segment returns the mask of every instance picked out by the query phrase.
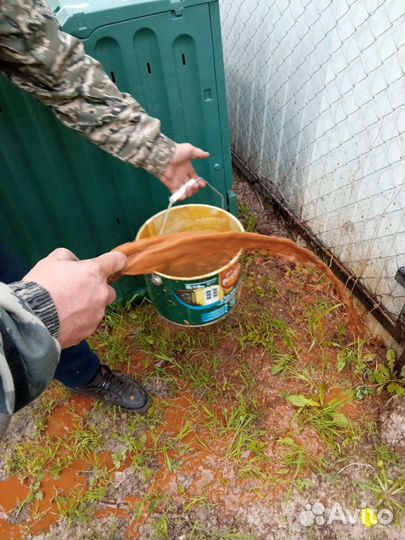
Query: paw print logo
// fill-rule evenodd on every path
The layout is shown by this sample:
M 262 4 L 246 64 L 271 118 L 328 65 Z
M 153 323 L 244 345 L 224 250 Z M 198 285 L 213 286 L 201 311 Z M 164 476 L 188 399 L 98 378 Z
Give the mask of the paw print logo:
M 314 505 L 308 504 L 305 506 L 305 510 L 301 511 L 298 517 L 298 521 L 299 521 L 301 525 L 308 527 L 314 524 L 319 525 L 323 525 L 326 521 L 323 515 L 325 511 L 325 506 L 320 502 L 318 501 L 313 504 Z

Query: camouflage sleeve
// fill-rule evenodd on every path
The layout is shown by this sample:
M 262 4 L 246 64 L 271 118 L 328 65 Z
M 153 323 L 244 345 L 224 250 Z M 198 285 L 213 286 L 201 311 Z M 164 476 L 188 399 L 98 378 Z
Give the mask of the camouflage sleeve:
M 48 292 L 36 283 L 17 282 L 10 285 L 0 284 L 0 438 L 4 434 L 12 414 L 33 400 L 41 394 L 53 379 L 60 353 L 60 346 L 57 340 L 59 332 L 59 321 L 56 308 Z
M 121 93 L 96 60 L 85 54 L 82 43 L 76 38 L 59 30 L 57 22 L 50 11 L 45 0 L 0 0 L 0 69 L 13 83 L 34 95 L 53 110 L 59 119 L 68 126 L 83 133 L 88 139 L 119 159 L 143 168 L 159 178 L 170 163 L 176 144 L 160 132 L 160 121 L 149 116 L 129 94 Z

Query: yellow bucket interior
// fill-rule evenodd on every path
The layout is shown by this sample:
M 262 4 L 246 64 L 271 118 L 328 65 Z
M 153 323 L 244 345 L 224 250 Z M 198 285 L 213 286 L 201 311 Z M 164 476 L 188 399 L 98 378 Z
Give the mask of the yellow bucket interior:
M 163 235 L 172 233 L 191 232 L 209 232 L 216 233 L 233 231 L 238 232 L 244 232 L 243 226 L 233 215 L 222 209 L 207 205 L 197 204 L 191 204 L 172 208 L 169 212 L 165 224 Z M 235 253 L 234 257 L 229 257 L 219 253 L 209 261 L 197 262 L 192 267 L 182 268 L 170 266 L 157 274 L 172 278 L 180 279 L 202 277 L 206 277 L 213 273 L 217 273 L 220 269 L 237 260 L 240 255 L 241 251 Z M 149 218 L 141 228 L 136 236 L 136 240 L 159 236 L 165 217 L 167 211 L 165 210 Z
M 172 233 L 187 232 L 225 232 L 232 231 L 243 232 L 244 230 L 242 225 L 236 218 L 226 211 L 212 206 L 199 204 L 191 204 L 172 208 L 168 213 L 163 235 Z M 165 210 L 153 216 L 142 226 L 137 235 L 136 240 L 160 236 L 160 232 L 167 210 Z

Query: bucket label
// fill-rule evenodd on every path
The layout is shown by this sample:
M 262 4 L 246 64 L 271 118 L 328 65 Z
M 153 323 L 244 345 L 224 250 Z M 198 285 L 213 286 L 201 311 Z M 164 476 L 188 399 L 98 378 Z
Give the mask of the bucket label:
M 218 281 L 217 276 L 215 276 L 215 277 L 209 280 L 201 282 L 193 283 L 185 283 L 185 289 L 196 289 L 216 284 Z
M 207 287 L 201 287 L 195 288 L 191 290 L 180 290 L 176 291 L 179 300 L 191 306 L 205 306 L 214 304 L 218 302 L 223 299 L 223 292 L 218 283 L 215 285 L 211 285 Z
M 204 279 L 186 281 L 173 278 L 162 277 L 162 284 L 155 286 L 150 280 L 146 281 L 153 301 L 159 312 L 168 319 L 178 324 L 198 326 L 211 323 L 227 315 L 237 303 L 237 295 L 242 266 L 237 262 L 227 267 L 221 272 L 204 280 Z
M 218 305 L 228 300 L 229 295 L 234 291 L 239 279 L 241 271 L 241 267 L 240 263 L 236 263 L 211 279 L 197 283 L 189 284 L 185 284 L 184 289 L 178 290 L 176 292 L 179 302 L 187 304 L 192 308 L 197 308 L 201 307 Z M 218 317 L 220 316 L 218 312 Z

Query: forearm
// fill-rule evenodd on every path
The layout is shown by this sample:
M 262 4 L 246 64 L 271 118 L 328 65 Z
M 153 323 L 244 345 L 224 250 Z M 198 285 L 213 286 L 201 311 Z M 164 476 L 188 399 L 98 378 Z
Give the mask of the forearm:
M 60 346 L 57 339 L 59 332 L 59 322 L 56 309 L 51 298 L 45 289 L 35 284 L 18 282 L 8 286 L 0 282 L 0 438 L 3 433 L 12 414 L 19 409 L 32 401 L 44 391 L 53 378 L 60 355 Z
M 175 143 L 160 133 L 160 121 L 150 117 L 129 94 L 121 93 L 96 60 L 86 55 L 81 42 L 76 38 L 60 31 L 44 0 L 28 0 L 23 2 L 14 0 L 0 0 L 0 59 L 3 71 L 13 83 L 31 93 L 51 108 L 64 124 L 82 133 L 93 142 L 108 152 L 124 161 L 145 169 L 153 175 L 160 177 L 168 166 L 174 154 Z

